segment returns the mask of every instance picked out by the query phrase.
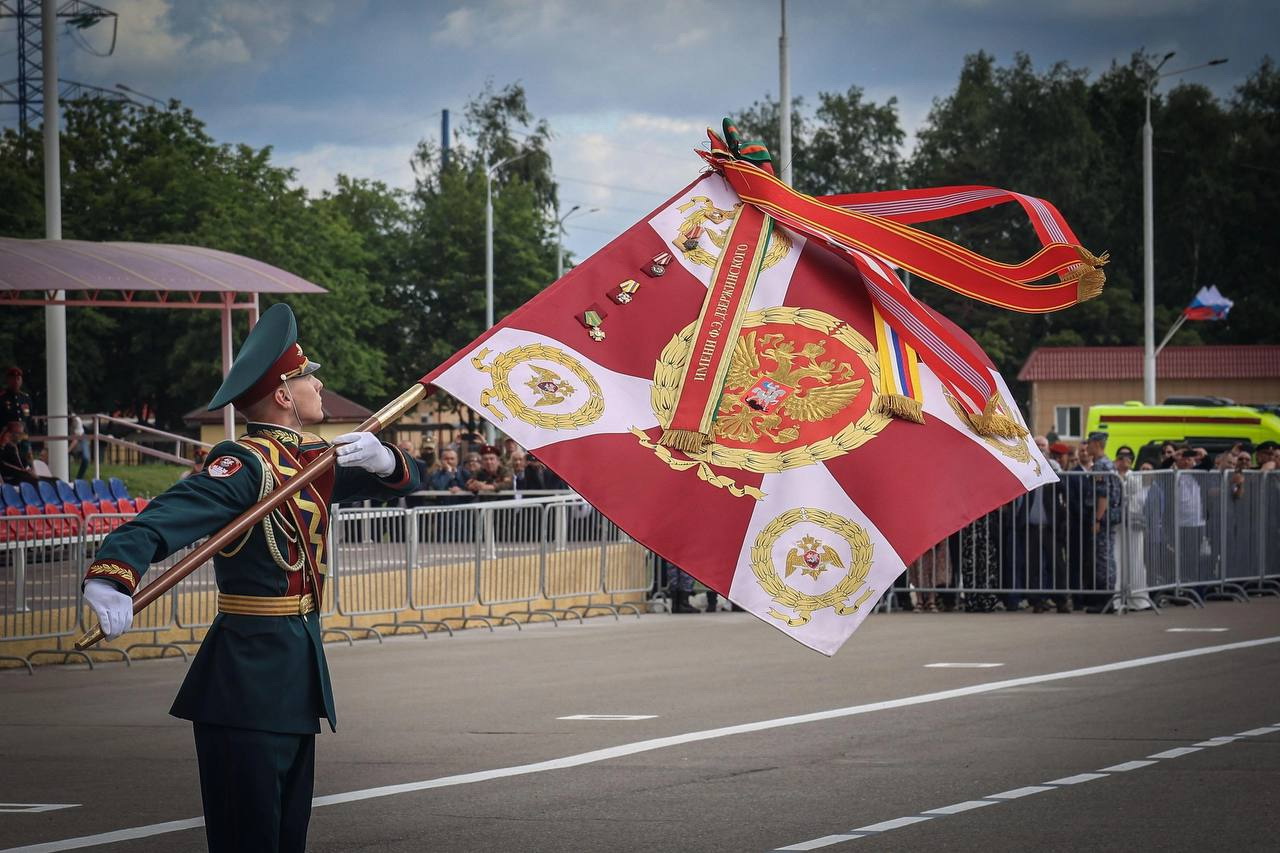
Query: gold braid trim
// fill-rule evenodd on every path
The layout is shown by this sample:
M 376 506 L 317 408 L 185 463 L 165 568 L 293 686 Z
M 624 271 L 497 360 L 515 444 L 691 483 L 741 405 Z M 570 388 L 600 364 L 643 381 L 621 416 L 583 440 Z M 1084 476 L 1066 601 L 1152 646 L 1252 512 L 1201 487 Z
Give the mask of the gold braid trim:
M 905 395 L 897 394 L 882 394 L 875 403 L 875 410 L 881 414 L 921 424 L 925 424 L 922 402 Z
M 282 508 L 278 508 L 263 518 L 261 525 L 269 554 L 278 567 L 287 572 L 295 572 L 301 570 L 305 564 L 304 546 L 300 544 L 297 532 L 293 530 Z M 259 502 L 274 490 L 276 483 L 272 467 L 260 449 L 246 442 L 241 442 L 241 446 L 249 450 L 258 460 L 262 473 Z M 290 563 L 280 550 L 275 533 L 276 525 L 279 525 L 280 531 L 287 541 L 299 544 L 299 557 L 295 563 Z M 253 532 L 252 527 L 233 548 L 218 553 L 222 556 L 231 557 L 240 552 L 247 543 Z

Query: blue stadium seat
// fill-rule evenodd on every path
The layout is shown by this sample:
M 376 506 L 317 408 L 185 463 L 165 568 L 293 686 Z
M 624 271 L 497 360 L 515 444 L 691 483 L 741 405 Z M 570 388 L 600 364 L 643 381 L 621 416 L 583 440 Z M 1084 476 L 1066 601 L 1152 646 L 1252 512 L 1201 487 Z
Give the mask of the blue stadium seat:
M 41 511 L 45 504 L 35 487 L 31 483 L 23 481 L 19 485 L 19 490 L 25 506 L 35 508 Z
M 76 480 L 76 497 L 80 499 L 80 503 L 87 501 L 91 501 L 96 503 L 98 499 L 93 496 L 93 489 L 83 480 Z
M 99 502 L 106 500 L 114 503 L 116 499 L 105 482 L 100 479 L 94 479 L 91 484 L 95 500 Z
M 21 511 L 24 507 L 24 503 L 17 487 L 10 484 L 2 484 L 0 487 L 0 503 L 5 508 L 11 507 Z
M 116 500 L 125 499 L 132 499 L 125 484 L 118 477 L 112 477 L 108 479 L 112 497 Z
M 56 490 L 52 484 L 46 480 L 42 480 L 37 483 L 37 490 L 43 504 L 46 506 L 52 505 L 60 508 L 63 502 L 59 497 Z
M 56 484 L 57 489 L 57 493 L 60 498 L 60 503 L 70 503 L 78 506 L 81 502 L 71 484 L 65 481 L 58 480 Z

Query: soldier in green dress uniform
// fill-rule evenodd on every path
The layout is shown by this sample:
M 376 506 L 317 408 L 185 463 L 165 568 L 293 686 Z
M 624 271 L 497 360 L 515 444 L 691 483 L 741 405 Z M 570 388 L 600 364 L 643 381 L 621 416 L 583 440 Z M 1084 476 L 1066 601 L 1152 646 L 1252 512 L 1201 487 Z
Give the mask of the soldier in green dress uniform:
M 419 469 L 403 453 L 366 432 L 339 436 L 337 466 L 307 486 L 214 559 L 219 611 L 192 663 L 170 713 L 193 722 L 208 845 L 211 851 L 304 851 L 312 800 L 315 736 L 324 717 L 334 729 L 337 721 L 318 620 L 328 558 L 325 547 L 330 505 L 340 501 L 396 497 L 420 489 Z M 185 546 L 220 529 L 289 480 L 329 445 L 302 429 L 323 419 L 317 368 L 297 344 L 296 320 L 287 305 L 277 304 L 267 311 L 249 334 L 209 410 L 233 403 L 249 418 L 246 436 L 213 447 L 204 471 L 179 482 L 105 539 L 86 575 L 84 594 L 110 640 L 127 630 L 132 620 L 132 594 L 149 566 Z

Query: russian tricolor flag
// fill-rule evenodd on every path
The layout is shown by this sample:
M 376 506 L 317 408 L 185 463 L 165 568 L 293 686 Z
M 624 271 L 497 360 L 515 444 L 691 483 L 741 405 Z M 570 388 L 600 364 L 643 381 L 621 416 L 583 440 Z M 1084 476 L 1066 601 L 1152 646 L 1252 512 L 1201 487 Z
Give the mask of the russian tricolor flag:
M 1193 299 L 1191 303 L 1184 311 L 1185 318 L 1191 320 L 1224 320 L 1234 303 L 1230 300 L 1225 298 L 1215 286 L 1201 288 Z

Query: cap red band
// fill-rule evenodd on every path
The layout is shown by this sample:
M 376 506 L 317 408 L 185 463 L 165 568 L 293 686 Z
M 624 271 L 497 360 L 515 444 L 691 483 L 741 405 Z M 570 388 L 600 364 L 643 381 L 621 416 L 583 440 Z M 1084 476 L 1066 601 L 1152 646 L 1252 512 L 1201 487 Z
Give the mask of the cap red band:
M 283 380 L 299 375 L 309 362 L 300 346 L 295 343 L 279 357 L 256 383 L 233 401 L 237 405 L 244 406 L 251 405 L 266 397 L 276 389 Z

